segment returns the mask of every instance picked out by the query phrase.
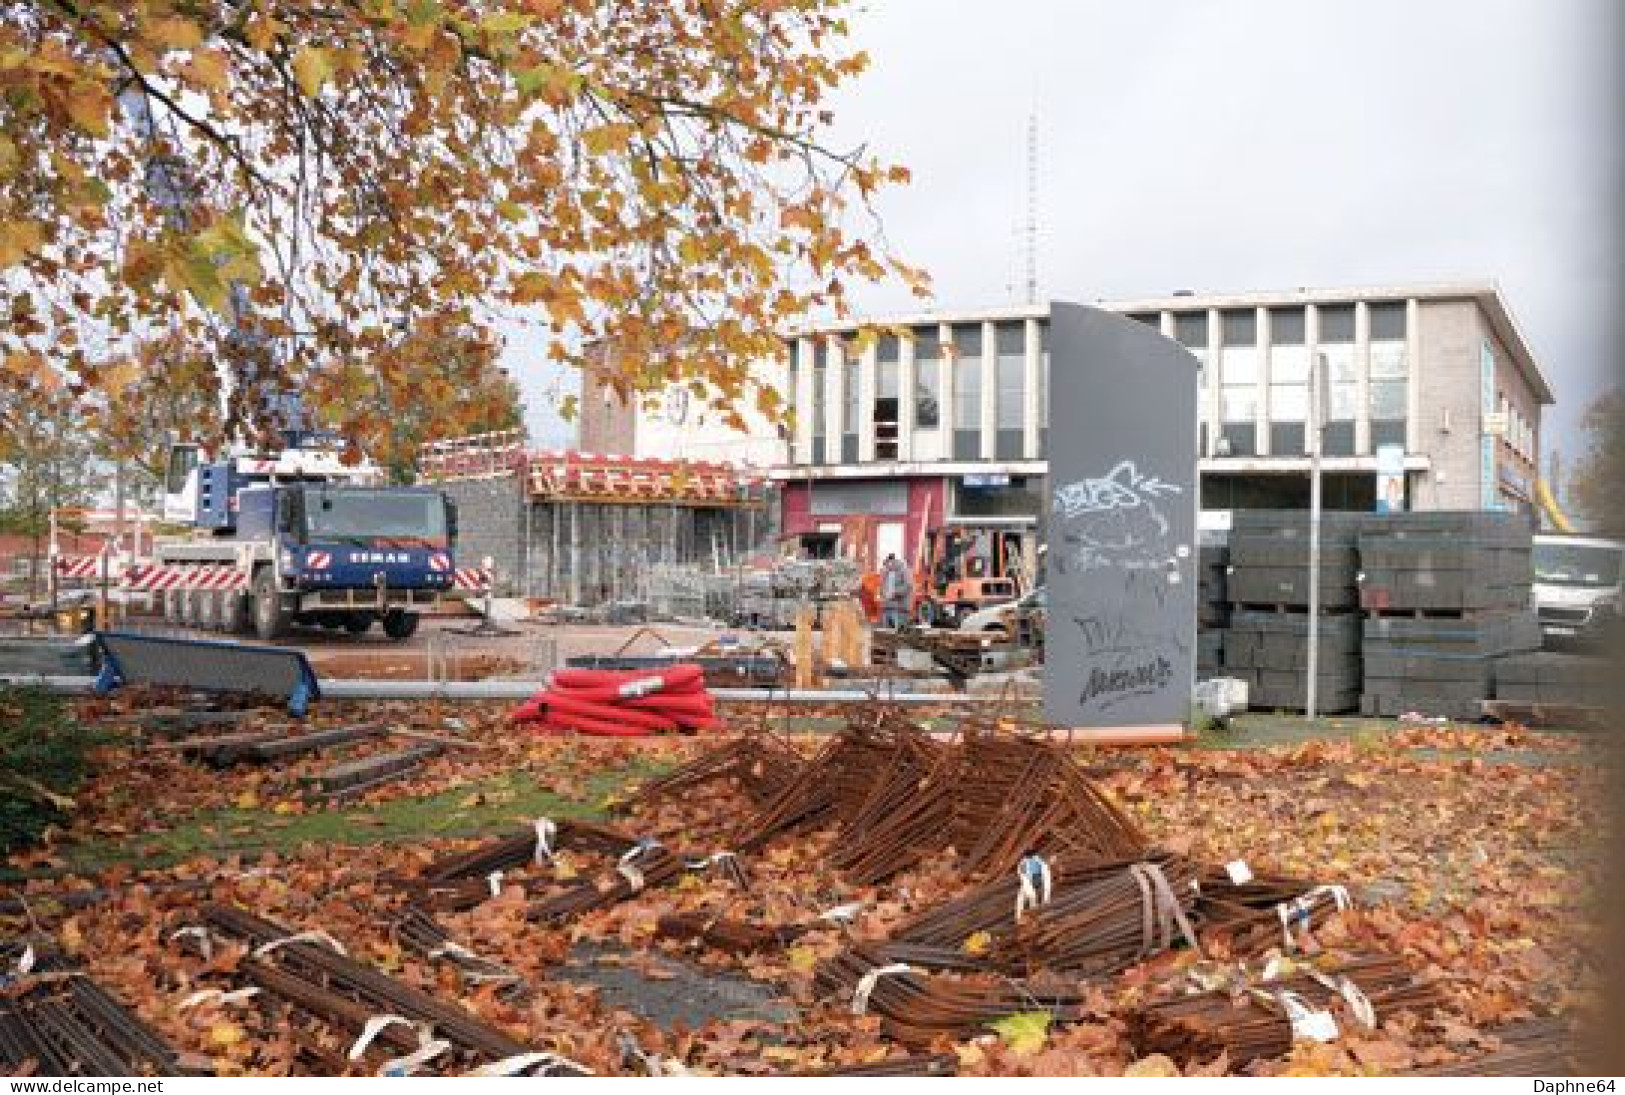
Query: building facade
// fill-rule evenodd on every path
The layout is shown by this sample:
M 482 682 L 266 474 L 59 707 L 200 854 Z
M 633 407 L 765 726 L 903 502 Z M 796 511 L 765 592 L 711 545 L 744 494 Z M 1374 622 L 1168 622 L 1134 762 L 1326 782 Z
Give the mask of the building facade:
M 1376 507 L 1379 463 L 1402 470 L 1389 502 L 1415 509 L 1533 509 L 1539 464 L 1541 410 L 1553 402 L 1552 392 L 1497 287 L 1488 283 L 1198 295 L 1187 291 L 1157 298 L 1096 304 L 1151 326 L 1191 351 L 1200 363 L 1197 423 L 1148 422 L 1145 428 L 1197 430 L 1203 510 L 1307 507 L 1309 496 L 1308 434 L 1311 370 L 1318 366 L 1325 380 L 1323 495 L 1327 507 L 1366 511 Z M 791 425 L 768 425 L 731 443 L 758 463 L 767 456 L 778 492 L 782 535 L 806 553 L 913 557 L 927 529 L 956 522 L 1039 530 L 1046 501 L 1047 446 L 1050 429 L 1088 429 L 1089 407 L 1049 407 L 1048 305 L 881 318 L 793 333 L 774 377 L 794 411 Z M 656 415 L 643 414 L 633 432 L 663 442 Z M 706 451 L 727 451 L 718 439 Z
M 1533 509 L 1539 464 L 1541 411 L 1554 397 L 1500 294 L 1492 284 L 1170 296 L 1098 305 L 1149 325 L 1190 350 L 1200 362 L 1197 430 L 1204 511 L 1308 506 L 1310 372 L 1318 364 L 1325 379 L 1323 489 L 1328 508 L 1375 509 L 1380 459 L 1403 468 L 1402 497 L 1389 500 L 1413 509 Z M 911 553 L 923 530 L 941 523 L 1007 524 L 1038 529 L 1046 502 L 1047 443 L 1050 429 L 1089 428 L 1089 407 L 1050 407 L 1046 306 L 901 317 L 804 332 L 790 339 L 783 378 L 796 412 L 783 463 L 770 473 L 781 488 L 783 530 L 821 554 L 832 534 L 863 537 L 862 551 Z M 1146 423 L 1147 429 L 1180 428 L 1180 423 Z

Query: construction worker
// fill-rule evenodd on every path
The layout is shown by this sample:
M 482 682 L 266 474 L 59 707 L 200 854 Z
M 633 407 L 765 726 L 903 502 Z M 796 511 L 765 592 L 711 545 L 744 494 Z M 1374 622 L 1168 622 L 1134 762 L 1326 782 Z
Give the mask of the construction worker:
M 883 622 L 886 627 L 896 629 L 908 623 L 910 602 L 912 595 L 912 578 L 905 564 L 894 554 L 888 554 L 882 568 L 881 596 L 883 607 Z

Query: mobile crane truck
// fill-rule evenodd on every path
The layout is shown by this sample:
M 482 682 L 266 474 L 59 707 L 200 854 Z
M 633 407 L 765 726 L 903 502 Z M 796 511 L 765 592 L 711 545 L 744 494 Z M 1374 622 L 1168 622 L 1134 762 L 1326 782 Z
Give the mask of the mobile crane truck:
M 455 563 L 456 509 L 446 496 L 433 488 L 378 485 L 381 475 L 373 464 L 346 465 L 326 437 L 287 431 L 288 445 L 273 457 L 236 447 L 222 459 L 201 461 L 197 444 L 171 445 L 165 485 L 164 520 L 194 527 L 190 537 L 162 539 L 153 544 L 154 565 L 132 579 L 129 585 L 161 594 L 164 619 L 187 626 L 233 633 L 252 631 L 262 640 L 278 639 L 294 624 L 313 625 L 360 635 L 379 622 L 389 638 L 404 641 L 417 631 L 420 611 L 438 604 L 458 584 Z

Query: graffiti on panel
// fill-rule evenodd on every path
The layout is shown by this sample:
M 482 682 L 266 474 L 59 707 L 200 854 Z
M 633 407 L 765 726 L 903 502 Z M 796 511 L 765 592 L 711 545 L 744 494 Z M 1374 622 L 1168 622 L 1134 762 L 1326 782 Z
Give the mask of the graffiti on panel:
M 1181 581 L 1182 562 L 1189 556 L 1189 545 L 1175 544 L 1165 506 L 1185 491 L 1179 486 L 1140 471 L 1132 460 L 1121 460 L 1105 475 L 1064 485 L 1055 491 L 1052 524 L 1060 542 L 1055 565 L 1083 582 L 1085 612 L 1071 616 L 1082 637 L 1083 659 L 1079 704 L 1102 713 L 1134 697 L 1158 695 L 1171 685 L 1177 660 L 1188 653 L 1188 639 L 1170 623 L 1166 603 Z
M 1182 488 L 1153 476 L 1142 475 L 1132 460 L 1122 460 L 1103 476 L 1067 484 L 1055 490 L 1053 518 L 1065 546 L 1060 556 L 1061 566 L 1078 571 L 1103 568 L 1164 569 L 1170 554 L 1166 545 L 1170 524 L 1161 507 L 1163 498 L 1182 493 Z

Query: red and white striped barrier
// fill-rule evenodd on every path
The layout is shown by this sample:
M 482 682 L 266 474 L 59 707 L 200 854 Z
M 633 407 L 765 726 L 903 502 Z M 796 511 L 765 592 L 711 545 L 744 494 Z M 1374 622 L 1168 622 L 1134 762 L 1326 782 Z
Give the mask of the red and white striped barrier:
M 457 589 L 483 592 L 492 585 L 492 575 L 491 571 L 481 568 L 459 568 L 453 574 L 453 586 Z
M 55 570 L 59 578 L 70 579 L 89 579 L 100 578 L 102 571 L 103 556 L 58 556 L 55 560 Z
M 248 577 L 238 567 L 227 565 L 175 566 L 154 565 L 132 569 L 126 577 L 125 587 L 132 590 L 149 591 L 176 589 L 238 590 L 248 588 Z

